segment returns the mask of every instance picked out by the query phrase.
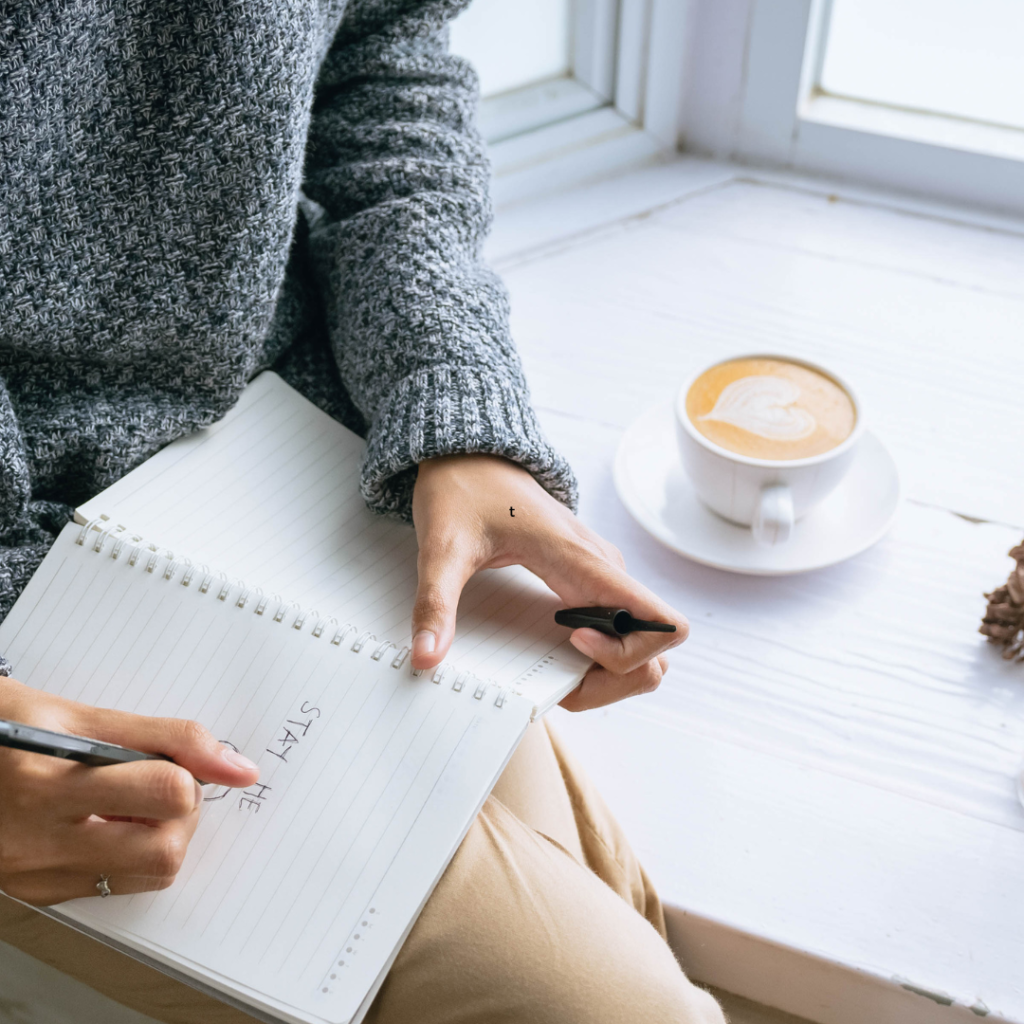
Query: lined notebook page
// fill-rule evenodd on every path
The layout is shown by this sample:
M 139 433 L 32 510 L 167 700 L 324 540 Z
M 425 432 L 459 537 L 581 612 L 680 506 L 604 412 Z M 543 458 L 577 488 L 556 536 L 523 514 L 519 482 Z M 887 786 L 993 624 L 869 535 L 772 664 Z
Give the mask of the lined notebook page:
M 272 372 L 265 372 L 248 386 L 236 407 L 222 420 L 201 432 L 175 442 L 78 510 L 81 521 L 105 516 L 158 543 L 299 604 L 352 624 L 401 645 L 410 642 L 410 617 L 416 589 L 416 538 L 412 527 L 371 514 L 359 493 L 359 470 L 365 442 L 302 397 Z M 566 630 L 553 623 L 553 612 L 562 604 L 536 576 L 519 566 L 480 572 L 468 583 L 460 604 L 456 638 L 447 661 L 504 684 L 516 683 L 543 711 L 579 683 L 590 662 L 566 641 Z
M 260 782 L 247 790 L 211 789 L 177 884 L 163 892 L 63 904 L 58 911 L 227 991 L 239 990 L 288 1021 L 349 1021 L 372 992 L 529 722 L 531 704 L 513 695 L 498 707 L 496 690 L 467 682 L 460 691 L 392 665 L 393 649 L 376 661 L 370 644 L 357 653 L 310 633 L 310 623 L 300 630 L 236 605 L 237 587 L 220 600 L 216 585 L 203 595 L 178 566 L 165 578 L 169 560 L 144 553 L 132 567 L 126 548 L 114 561 L 109 537 L 101 552 L 75 543 L 81 528 L 67 526 L 0 630 L 0 645 L 27 684 L 69 698 L 143 714 L 194 718 L 261 765 Z

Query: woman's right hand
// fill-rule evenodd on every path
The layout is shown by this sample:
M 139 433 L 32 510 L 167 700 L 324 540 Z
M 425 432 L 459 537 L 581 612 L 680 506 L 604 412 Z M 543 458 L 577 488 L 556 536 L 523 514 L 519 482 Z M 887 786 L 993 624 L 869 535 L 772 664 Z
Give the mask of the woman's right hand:
M 0 748 L 0 889 L 10 897 L 41 907 L 80 897 L 96 896 L 100 875 L 109 876 L 109 887 L 115 895 L 168 888 L 174 881 L 197 823 L 203 794 L 195 779 L 226 786 L 245 787 L 257 782 L 258 766 L 220 743 L 198 723 L 179 719 L 146 717 L 88 706 L 49 695 L 7 678 L 0 678 L 0 718 L 87 737 L 173 758 L 173 762 L 143 761 L 98 768 L 33 753 Z

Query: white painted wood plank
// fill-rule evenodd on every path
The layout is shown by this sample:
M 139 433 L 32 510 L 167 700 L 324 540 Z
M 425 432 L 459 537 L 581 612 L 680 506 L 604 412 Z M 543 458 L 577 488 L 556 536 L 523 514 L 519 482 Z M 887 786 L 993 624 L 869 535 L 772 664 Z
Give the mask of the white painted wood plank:
M 610 176 L 601 181 L 498 206 L 496 220 L 486 248 L 487 257 L 501 265 L 546 246 L 562 247 L 584 233 L 647 213 L 711 187 L 731 181 L 753 185 L 775 185 L 784 193 L 795 192 L 832 201 L 840 199 L 857 209 L 866 207 L 895 214 L 894 224 L 906 224 L 906 218 L 920 218 L 921 228 L 888 229 L 879 221 L 873 226 L 886 234 L 888 240 L 909 255 L 918 230 L 929 232 L 928 243 L 948 252 L 951 240 L 966 247 L 960 266 L 962 271 L 978 258 L 987 266 L 1017 259 L 1015 243 L 1004 254 L 1000 236 L 1024 237 L 1024 219 L 971 207 L 957 206 L 822 176 L 761 168 L 756 169 L 688 154 L 665 155 L 658 163 Z M 835 234 L 838 240 L 848 232 L 870 241 L 874 234 L 863 229 L 855 212 Z M 976 230 L 969 234 L 944 233 L 942 224 Z M 878 264 L 900 269 L 892 260 Z M 933 233 L 929 226 L 934 222 L 940 227 Z
M 737 171 L 733 166 L 713 161 L 674 158 L 596 182 L 521 202 L 499 206 L 494 225 L 485 247 L 485 257 L 502 270 L 524 259 L 534 257 L 547 247 L 561 248 L 587 234 L 615 225 L 622 220 L 648 214 L 652 210 L 735 179 Z
M 896 273 L 893 268 L 801 251 L 785 241 L 757 246 L 715 230 L 710 215 L 699 231 L 688 232 L 680 209 L 647 218 L 505 271 L 512 296 L 514 337 L 527 360 L 539 354 L 529 376 L 535 401 L 542 407 L 623 427 L 652 402 L 667 402 L 688 370 L 743 351 L 777 351 L 820 361 L 842 372 L 860 388 L 872 424 L 898 458 L 910 498 L 980 518 L 1024 525 L 1024 460 L 1018 440 L 1024 435 L 1024 405 L 1018 394 L 1024 375 L 1024 347 L 1020 343 L 1024 306 L 1018 297 L 956 283 L 958 261 L 950 256 L 946 273 Z M 696 196 L 682 205 L 725 207 L 718 197 Z M 1005 259 L 1019 242 L 1005 238 Z M 901 215 L 878 210 L 878 219 Z
M 760 167 L 756 168 L 746 167 L 736 178 L 768 184 L 776 184 L 786 188 L 796 188 L 825 196 L 837 194 L 852 202 L 861 202 L 902 214 L 926 216 L 945 222 L 990 229 L 1017 235 L 1024 235 L 1024 216 L 975 204 L 938 199 L 926 193 L 910 192 L 862 182 L 855 182 L 836 174 Z M 683 154 L 683 160 L 692 158 Z
M 762 254 L 769 258 L 773 248 L 790 249 L 845 263 L 858 264 L 891 271 L 895 276 L 912 275 L 985 292 L 993 292 L 1024 299 L 1024 221 L 998 230 L 936 217 L 883 208 L 864 200 L 848 199 L 841 190 L 831 196 L 764 183 L 746 178 L 740 178 L 733 187 L 695 203 L 680 204 L 659 218 L 659 222 L 688 234 L 718 235 L 765 247 Z

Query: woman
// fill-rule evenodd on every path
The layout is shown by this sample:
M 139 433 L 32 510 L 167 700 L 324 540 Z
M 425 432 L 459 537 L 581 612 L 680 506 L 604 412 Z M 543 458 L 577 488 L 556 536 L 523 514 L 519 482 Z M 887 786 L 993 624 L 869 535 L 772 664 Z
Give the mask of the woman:
M 489 217 L 486 160 L 473 124 L 476 82 L 466 63 L 445 53 L 445 25 L 465 0 L 282 0 L 272 3 L 13 0 L 0 11 L 0 108 L 3 118 L 0 208 L 0 613 L 5 615 L 74 507 L 174 439 L 223 416 L 252 376 L 268 366 L 368 440 L 361 487 L 370 508 L 414 521 L 420 549 L 412 663 L 423 669 L 441 662 L 451 644 L 460 589 L 478 568 L 520 562 L 535 571 L 569 604 L 614 604 L 677 623 L 676 643 L 685 638 L 686 620 L 626 575 L 618 552 L 575 520 L 575 479 L 540 432 L 509 334 L 505 293 L 479 257 Z M 612 819 L 546 727 L 530 732 L 417 922 L 367 1019 L 378 1021 L 721 1021 L 715 1002 L 684 979 L 664 942 L 660 904 Z M 256 769 L 192 723 L 103 712 L 37 693 L 15 681 L 16 664 L 0 682 L 0 716 L 172 754 L 176 762 L 92 769 L 0 750 L 0 890 L 35 906 L 93 894 L 102 872 L 122 894 L 172 885 L 198 816 L 193 776 L 228 785 L 249 785 Z M 177 1024 L 250 1019 L 0 896 L 0 937 L 152 1017 Z M 581 629 L 572 641 L 597 663 L 564 705 L 580 711 L 655 688 L 666 668 L 664 634 L 636 634 L 622 642 Z

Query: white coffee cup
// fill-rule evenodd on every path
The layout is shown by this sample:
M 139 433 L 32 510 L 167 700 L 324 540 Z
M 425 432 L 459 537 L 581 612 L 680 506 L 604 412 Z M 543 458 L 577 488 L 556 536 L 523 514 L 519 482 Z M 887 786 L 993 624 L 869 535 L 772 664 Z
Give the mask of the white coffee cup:
M 835 372 L 805 360 L 777 354 L 758 353 L 733 356 L 701 368 L 684 382 L 675 401 L 676 434 L 683 465 L 698 495 L 707 506 L 726 519 L 740 525 L 750 527 L 755 538 L 760 544 L 777 545 L 788 540 L 797 521 L 834 490 L 851 466 L 864 430 L 863 409 L 854 389 Z M 735 359 L 775 359 L 803 366 L 836 382 L 850 396 L 856 415 L 854 429 L 848 437 L 834 448 L 814 456 L 790 460 L 769 460 L 739 454 L 713 443 L 696 429 L 686 413 L 686 399 L 694 382 L 711 367 Z

